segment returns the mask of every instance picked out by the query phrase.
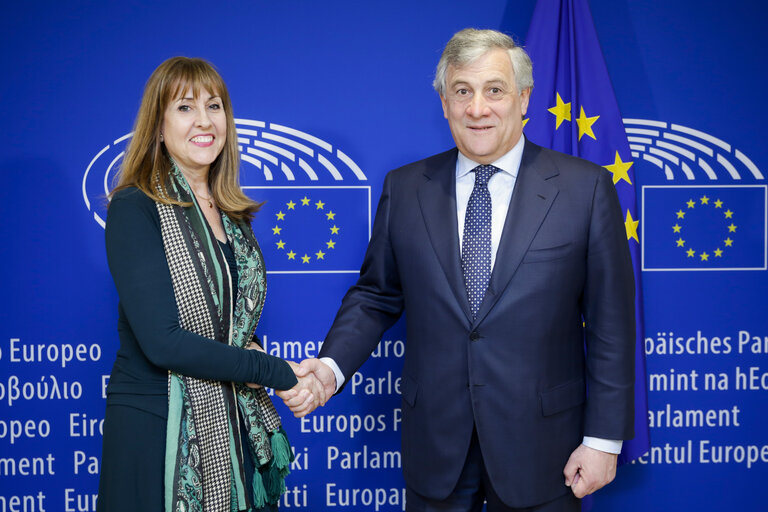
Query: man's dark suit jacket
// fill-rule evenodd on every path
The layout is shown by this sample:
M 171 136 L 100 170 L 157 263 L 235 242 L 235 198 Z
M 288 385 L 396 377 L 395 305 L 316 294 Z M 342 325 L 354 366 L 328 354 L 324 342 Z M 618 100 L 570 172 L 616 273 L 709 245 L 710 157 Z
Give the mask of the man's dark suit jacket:
M 319 356 L 334 358 L 348 381 L 376 347 L 382 335 L 405 310 L 407 335 L 402 381 L 402 459 L 406 484 L 418 493 L 432 499 L 443 499 L 453 490 L 466 458 L 473 428 L 477 431 L 484 462 L 496 492 L 508 506 L 523 507 L 543 503 L 571 491 L 564 484 L 563 469 L 572 451 L 580 445 L 583 435 L 619 440 L 633 437 L 634 325 L 634 278 L 622 214 L 610 174 L 596 164 L 539 147 L 527 140 L 488 288 L 476 320 L 472 320 L 461 268 L 455 190 L 456 148 L 395 170 L 387 174 L 359 281 L 347 293 Z

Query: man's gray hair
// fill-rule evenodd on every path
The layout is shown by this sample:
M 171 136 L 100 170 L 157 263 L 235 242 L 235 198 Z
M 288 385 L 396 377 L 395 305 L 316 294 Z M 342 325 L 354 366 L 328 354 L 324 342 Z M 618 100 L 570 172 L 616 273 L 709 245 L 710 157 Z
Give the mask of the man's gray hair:
M 516 44 L 512 38 L 500 32 L 493 30 L 482 30 L 471 28 L 467 28 L 456 33 L 447 43 L 437 66 L 433 86 L 441 96 L 445 97 L 447 68 L 451 66 L 460 67 L 470 63 L 492 49 L 498 48 L 507 50 L 510 58 L 518 92 L 533 87 L 532 62 L 524 49 Z

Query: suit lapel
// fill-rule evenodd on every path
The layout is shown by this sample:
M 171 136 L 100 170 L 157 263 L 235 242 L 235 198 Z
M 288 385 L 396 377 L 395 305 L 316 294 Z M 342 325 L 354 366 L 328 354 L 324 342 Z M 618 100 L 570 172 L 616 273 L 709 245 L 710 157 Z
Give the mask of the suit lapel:
M 505 222 L 488 289 L 474 325 L 478 324 L 489 312 L 503 293 L 520 264 L 542 222 L 543 222 L 559 190 L 549 179 L 559 174 L 558 169 L 541 154 L 541 148 L 526 140 L 519 171 Z
M 455 149 L 442 154 L 443 158 L 435 159 L 430 167 L 426 169 L 424 173 L 425 179 L 418 188 L 417 192 L 419 203 L 429 237 L 443 271 L 456 297 L 460 307 L 471 322 L 471 315 L 460 263 L 460 254 L 457 227 L 456 186 L 455 170 L 458 151 Z

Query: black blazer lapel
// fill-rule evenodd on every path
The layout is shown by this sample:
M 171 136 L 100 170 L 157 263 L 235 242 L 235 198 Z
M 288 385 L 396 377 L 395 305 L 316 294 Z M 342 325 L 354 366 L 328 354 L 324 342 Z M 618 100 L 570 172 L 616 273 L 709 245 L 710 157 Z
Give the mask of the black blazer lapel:
M 455 171 L 458 151 L 455 149 L 442 154 L 443 158 L 435 159 L 430 162 L 431 166 L 424 171 L 425 180 L 418 188 L 417 195 L 429 238 L 442 268 L 462 310 L 471 322 L 471 315 L 460 263 L 460 253 L 457 226 L 456 186 Z
M 540 147 L 526 140 L 521 162 L 506 218 L 488 289 L 474 325 L 483 319 L 501 296 L 519 266 L 535 235 L 559 192 L 558 188 L 551 182 L 546 181 L 560 173 L 554 163 L 541 157 Z

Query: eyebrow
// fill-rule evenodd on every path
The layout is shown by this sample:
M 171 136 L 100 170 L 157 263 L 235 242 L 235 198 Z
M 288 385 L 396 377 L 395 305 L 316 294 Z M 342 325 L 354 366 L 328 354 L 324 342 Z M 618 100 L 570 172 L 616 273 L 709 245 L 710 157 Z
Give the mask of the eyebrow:
M 183 97 L 179 98 L 175 101 L 177 102 L 186 101 L 194 101 L 195 99 L 194 97 L 190 96 L 185 96 Z M 206 100 L 204 101 L 208 102 L 213 100 L 217 100 L 221 101 L 221 97 L 217 95 L 213 95 L 215 96 L 211 96 Z
M 494 86 L 500 85 L 505 87 L 509 85 L 506 80 L 500 79 L 493 79 L 488 81 L 484 82 L 480 85 L 481 88 L 485 87 Z M 449 88 L 454 88 L 458 86 L 472 86 L 467 80 L 460 79 L 453 82 L 449 84 Z

